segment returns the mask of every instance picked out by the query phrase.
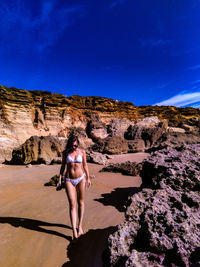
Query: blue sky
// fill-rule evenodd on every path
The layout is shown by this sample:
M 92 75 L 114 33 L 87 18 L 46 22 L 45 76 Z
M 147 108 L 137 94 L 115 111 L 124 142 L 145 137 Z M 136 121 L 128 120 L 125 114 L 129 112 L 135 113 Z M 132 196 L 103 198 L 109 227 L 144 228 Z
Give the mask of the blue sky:
M 93 1 L 59 0 L 0 0 L 0 84 L 10 87 L 12 86 L 30 90 L 44 90 L 61 93 L 67 96 L 77 94 L 83 96 L 101 96 L 126 101 L 130 101 L 137 105 L 167 105 L 200 107 L 200 0 L 97 0 Z

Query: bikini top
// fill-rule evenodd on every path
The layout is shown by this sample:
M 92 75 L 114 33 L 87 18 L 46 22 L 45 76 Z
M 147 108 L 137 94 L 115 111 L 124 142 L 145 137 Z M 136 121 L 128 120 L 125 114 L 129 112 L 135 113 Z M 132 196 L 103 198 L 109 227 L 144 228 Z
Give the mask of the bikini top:
M 68 153 L 67 160 L 66 159 L 67 163 L 82 163 L 82 156 L 79 151 L 79 154 L 76 159 L 73 159 Z

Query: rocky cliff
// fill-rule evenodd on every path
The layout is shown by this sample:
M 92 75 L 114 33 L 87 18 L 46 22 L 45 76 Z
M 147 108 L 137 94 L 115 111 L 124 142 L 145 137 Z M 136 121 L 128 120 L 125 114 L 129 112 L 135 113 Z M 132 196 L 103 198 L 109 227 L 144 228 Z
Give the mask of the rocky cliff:
M 105 126 L 108 125 L 113 118 L 126 119 L 130 121 L 134 121 L 148 116 L 157 116 L 163 120 L 172 120 L 176 122 L 185 119 L 200 118 L 200 110 L 192 108 L 161 107 L 155 106 L 144 106 L 136 107 L 132 102 L 117 101 L 107 98 L 93 96 L 89 97 L 82 97 L 76 95 L 69 97 L 56 93 L 52 93 L 45 91 L 30 91 L 22 89 L 18 89 L 13 87 L 9 88 L 0 85 L 0 162 L 2 162 L 6 159 L 10 160 L 12 150 L 25 142 L 29 138 L 34 135 L 39 136 L 44 136 L 53 135 L 62 137 L 66 137 L 70 128 L 74 127 L 78 127 L 87 131 L 88 122 L 92 121 L 94 116 L 98 115 L 98 117 Z

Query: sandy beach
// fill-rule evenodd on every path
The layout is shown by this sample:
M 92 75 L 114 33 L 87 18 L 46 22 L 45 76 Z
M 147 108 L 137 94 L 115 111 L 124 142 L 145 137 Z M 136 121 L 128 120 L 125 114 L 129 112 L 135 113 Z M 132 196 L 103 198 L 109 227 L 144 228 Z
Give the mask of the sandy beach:
M 68 210 L 68 203 L 65 190 L 57 191 L 51 186 L 47 187 L 43 185 L 54 175 L 59 173 L 60 165 L 36 165 L 29 168 L 22 166 L 11 166 L 5 165 L 0 168 L 0 203 L 1 207 L 0 218 L 0 249 L 1 253 L 0 262 L 0 266 L 7 267 L 27 267 L 25 266 L 33 267 L 37 266 L 44 267 L 77 266 L 85 267 L 102 266 L 102 256 L 109 234 L 116 230 L 116 225 L 122 222 L 124 218 L 124 204 L 128 197 L 138 190 L 141 182 L 140 177 L 125 176 L 119 173 L 100 173 L 99 170 L 104 166 L 88 163 L 90 175 L 96 176 L 92 181 L 92 187 L 86 190 L 84 223 L 83 223 L 85 235 L 81 236 L 76 244 L 71 243 L 72 232 Z M 128 160 L 133 161 L 140 162 L 149 155 L 145 153 L 137 153 L 112 156 L 111 162 L 119 162 Z

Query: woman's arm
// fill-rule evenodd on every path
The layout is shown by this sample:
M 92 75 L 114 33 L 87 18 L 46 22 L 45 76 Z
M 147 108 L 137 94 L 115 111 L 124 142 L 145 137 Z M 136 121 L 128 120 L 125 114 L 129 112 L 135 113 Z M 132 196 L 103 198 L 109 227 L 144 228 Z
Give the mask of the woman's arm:
M 65 170 L 66 161 L 66 157 L 64 153 L 62 155 L 62 161 L 59 175 L 59 179 L 58 184 L 61 184 L 61 180 L 64 172 Z
M 88 167 L 86 158 L 86 154 L 84 150 L 82 150 L 83 156 L 83 168 L 86 174 L 86 178 L 88 186 L 88 188 L 91 184 L 91 180 L 90 179 Z

